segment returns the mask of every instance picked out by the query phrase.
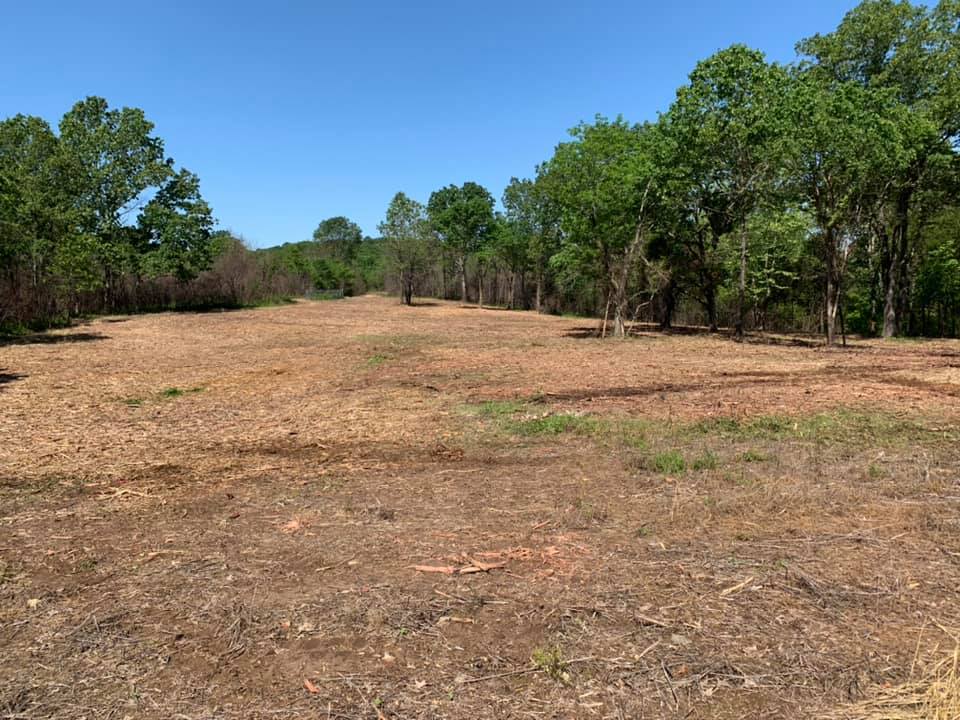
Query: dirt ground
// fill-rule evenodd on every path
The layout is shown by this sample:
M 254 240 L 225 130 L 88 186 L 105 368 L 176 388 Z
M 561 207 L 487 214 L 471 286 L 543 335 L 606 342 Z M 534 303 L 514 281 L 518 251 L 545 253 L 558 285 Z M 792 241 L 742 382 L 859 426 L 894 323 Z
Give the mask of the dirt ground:
M 592 338 L 595 321 L 430 303 L 408 309 L 379 296 L 244 311 L 105 318 L 60 333 L 0 343 L 0 718 L 808 718 L 836 714 L 880 688 L 902 684 L 953 647 L 960 608 L 960 342 L 855 342 L 845 349 L 825 349 L 808 338 L 756 337 L 741 346 L 722 336 L 645 331 L 623 341 Z

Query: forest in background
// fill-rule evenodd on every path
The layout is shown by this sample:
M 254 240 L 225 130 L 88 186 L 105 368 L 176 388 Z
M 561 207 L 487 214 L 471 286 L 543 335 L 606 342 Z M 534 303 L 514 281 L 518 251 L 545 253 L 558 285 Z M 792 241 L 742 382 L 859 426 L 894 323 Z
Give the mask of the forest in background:
M 498 207 L 489 191 L 473 181 L 439 188 L 423 204 L 397 192 L 374 239 L 344 216 L 321 221 L 311 240 L 255 251 L 229 232 L 218 231 L 195 174 L 176 166 L 141 109 L 111 109 L 101 97 L 82 100 L 65 114 L 56 133 L 43 119 L 20 115 L 0 122 L 0 327 L 10 330 L 51 326 L 88 313 L 245 306 L 331 291 L 348 294 L 387 289 L 411 304 L 415 296 L 431 296 L 551 312 L 572 312 L 604 318 L 604 334 L 623 335 L 631 321 L 728 327 L 738 336 L 751 329 L 820 332 L 833 343 L 848 331 L 871 335 L 956 335 L 960 329 L 960 0 L 942 0 L 934 8 L 887 0 L 866 0 L 851 11 L 834 31 L 799 41 L 796 63 L 768 63 L 761 52 L 736 44 L 698 63 L 671 105 L 653 122 L 635 124 L 619 117 L 580 124 L 528 178 L 511 178 Z

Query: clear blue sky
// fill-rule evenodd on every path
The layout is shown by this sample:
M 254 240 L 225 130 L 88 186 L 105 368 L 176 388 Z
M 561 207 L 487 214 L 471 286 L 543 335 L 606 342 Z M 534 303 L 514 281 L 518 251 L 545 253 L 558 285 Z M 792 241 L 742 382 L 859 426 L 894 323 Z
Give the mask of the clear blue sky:
M 478 181 L 498 197 L 512 175 L 527 176 L 578 121 L 602 114 L 641 121 L 666 108 L 696 61 L 731 43 L 744 43 L 764 51 L 771 60 L 790 61 L 799 38 L 833 29 L 854 1 L 830 0 L 782 3 L 759 0 L 585 1 L 352 1 L 114 2 L 23 2 L 6 2 L 0 27 L 0 117 L 21 113 L 40 115 L 54 124 L 75 101 L 87 95 L 102 95 L 113 105 L 143 107 L 177 163 L 197 173 L 220 224 L 260 247 L 308 238 L 320 220 L 333 215 L 348 215 L 372 235 L 392 194 L 400 189 L 425 203 L 431 191 L 452 182 Z

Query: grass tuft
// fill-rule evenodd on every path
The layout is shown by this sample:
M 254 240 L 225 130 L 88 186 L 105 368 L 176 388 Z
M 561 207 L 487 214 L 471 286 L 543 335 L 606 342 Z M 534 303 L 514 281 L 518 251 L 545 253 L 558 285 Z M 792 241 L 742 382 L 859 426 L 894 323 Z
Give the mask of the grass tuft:
M 531 659 L 535 667 L 546 674 L 550 678 L 557 682 L 566 683 L 569 679 L 568 666 L 563 657 L 562 650 L 557 646 L 549 648 L 538 648 L 533 651 Z
M 716 469 L 719 464 L 719 459 L 717 455 L 711 451 L 707 450 L 693 461 L 693 469 L 697 471 L 713 470 Z
M 653 462 L 654 468 L 659 472 L 666 474 L 680 474 L 686 471 L 686 462 L 682 453 L 676 450 L 669 450 L 655 455 Z
M 525 436 L 552 435 L 571 433 L 582 435 L 590 435 L 596 433 L 601 424 L 595 419 L 590 417 L 567 414 L 557 414 L 532 419 L 520 420 L 514 424 L 514 430 L 517 434 Z

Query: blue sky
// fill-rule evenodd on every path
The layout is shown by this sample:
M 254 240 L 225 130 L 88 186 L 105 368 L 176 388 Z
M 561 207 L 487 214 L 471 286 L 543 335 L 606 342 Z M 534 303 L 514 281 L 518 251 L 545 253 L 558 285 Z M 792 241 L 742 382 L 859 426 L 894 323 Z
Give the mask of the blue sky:
M 0 29 L 0 116 L 34 113 L 54 124 L 78 98 L 100 94 L 113 105 L 143 107 L 178 164 L 195 171 L 220 223 L 260 247 L 308 238 L 321 219 L 346 214 L 373 235 L 391 196 L 400 189 L 425 203 L 431 191 L 452 182 L 479 181 L 498 197 L 511 176 L 528 176 L 575 124 L 598 113 L 641 121 L 666 108 L 697 60 L 735 42 L 757 47 L 774 60 L 792 61 L 797 39 L 833 29 L 854 2 L 829 0 L 783 3 L 756 0 L 645 2 L 481 1 L 411 2 L 248 2 L 126 2 L 9 2 Z

